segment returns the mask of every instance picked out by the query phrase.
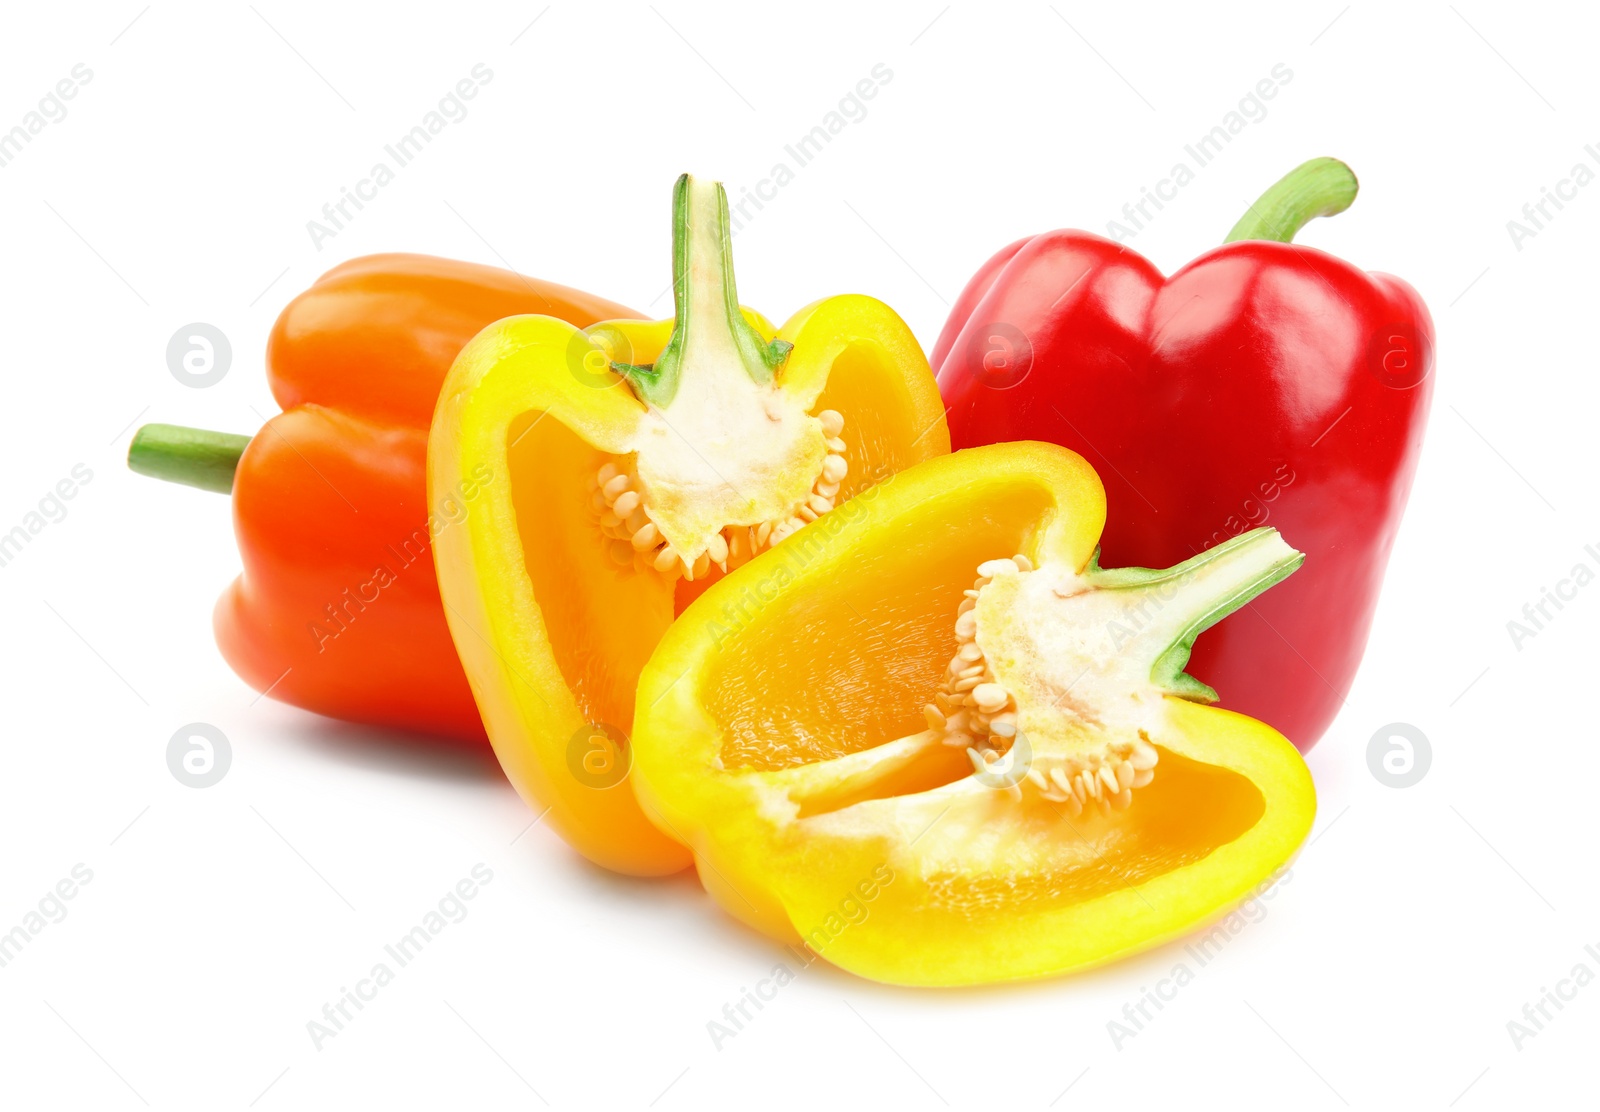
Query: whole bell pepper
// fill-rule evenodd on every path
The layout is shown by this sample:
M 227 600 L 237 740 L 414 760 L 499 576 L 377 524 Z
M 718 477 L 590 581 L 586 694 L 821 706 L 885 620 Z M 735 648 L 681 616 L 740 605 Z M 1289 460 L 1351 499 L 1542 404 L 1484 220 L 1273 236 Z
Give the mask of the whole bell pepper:
M 633 785 L 648 814 L 692 845 L 702 881 L 730 914 L 869 979 L 908 985 L 964 985 L 1038 977 L 1083 967 L 1159 943 L 1230 907 L 1273 874 L 1305 839 L 1315 811 L 1314 787 L 1299 753 L 1271 727 L 1207 705 L 1216 693 L 1183 671 L 1198 634 L 1295 570 L 1302 558 L 1269 527 L 1246 533 L 1166 570 L 1100 568 L 1096 550 L 1107 508 L 1099 479 L 1081 456 L 1052 445 L 1024 442 L 971 449 L 918 465 L 857 496 L 849 518 L 819 520 L 710 589 L 669 630 L 640 678 Z
M 501 766 L 531 805 L 580 852 L 608 868 L 635 874 L 674 873 L 689 864 L 688 850 L 645 819 L 627 786 L 638 674 L 677 613 L 706 586 L 818 518 L 849 513 L 851 497 L 885 475 L 949 450 L 943 409 L 922 349 L 901 319 L 876 299 L 848 294 L 815 302 L 778 329 L 736 301 L 726 199 L 721 185 L 682 177 L 673 196 L 673 321 L 603 323 L 585 330 L 547 315 L 515 317 L 490 326 L 464 349 L 444 385 L 429 442 L 429 485 L 436 506 L 470 480 L 483 488 L 461 525 L 436 537 L 435 559 L 450 627 Z
M 331 270 L 282 310 L 268 342 L 267 375 L 282 410 L 254 438 L 160 424 L 140 428 L 130 447 L 129 464 L 137 472 L 233 495 L 234 522 L 244 570 L 215 606 L 214 632 L 225 659 L 247 684 L 275 698 L 329 716 L 481 742 L 485 733 L 446 627 L 430 553 L 434 535 L 469 511 L 476 493 L 462 484 L 454 502 L 429 514 L 425 478 L 427 430 L 445 373 L 465 343 L 488 323 L 514 313 L 544 312 L 583 326 L 630 311 L 600 297 L 496 268 L 419 255 L 391 254 L 354 259 Z
M 1364 272 L 1323 252 L 1289 242 L 1308 219 L 1340 212 L 1353 201 L 1358 183 L 1344 163 L 1320 158 L 1293 171 L 1263 195 L 1220 246 L 1168 278 L 1127 246 L 1084 232 L 1062 230 L 1022 239 L 993 256 L 964 289 L 932 353 L 956 448 L 1017 439 L 1047 440 L 1072 448 L 1096 464 L 1107 484 L 1111 512 L 1103 548 L 1108 563 L 1167 565 L 1268 521 L 1293 537 L 1311 558 L 1305 574 L 1218 626 L 1194 654 L 1193 671 L 1223 691 L 1231 707 L 1275 725 L 1305 750 L 1321 737 L 1344 701 L 1364 651 L 1386 565 L 1416 469 L 1433 386 L 1434 331 L 1417 291 L 1397 278 Z

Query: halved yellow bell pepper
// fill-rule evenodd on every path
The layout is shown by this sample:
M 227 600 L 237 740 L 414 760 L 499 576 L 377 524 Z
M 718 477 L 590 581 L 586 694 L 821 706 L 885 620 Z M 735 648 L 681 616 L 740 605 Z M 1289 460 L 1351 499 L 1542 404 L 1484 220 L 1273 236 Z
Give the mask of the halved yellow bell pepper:
M 649 816 L 692 846 L 703 883 L 732 915 L 861 976 L 906 985 L 962 985 L 1038 977 L 1099 963 L 1178 935 L 1237 902 L 1287 860 L 1309 832 L 1316 804 L 1311 779 L 1295 747 L 1265 724 L 1204 704 L 1216 694 L 1182 671 L 1198 633 L 1295 570 L 1303 559 L 1270 528 L 1247 533 L 1166 571 L 1098 568 L 1105 502 L 1100 480 L 1080 456 L 1051 444 L 1015 443 L 972 449 L 914 466 L 855 498 L 852 515 L 817 521 L 711 588 L 667 632 L 640 678 L 633 784 Z
M 950 450 L 942 406 L 922 349 L 898 315 L 874 298 L 852 295 L 822 299 L 777 328 L 736 301 L 724 189 L 684 176 L 674 189 L 674 321 L 608 321 L 583 331 L 550 316 L 519 316 L 485 328 L 461 353 L 446 380 L 429 436 L 429 502 L 447 524 L 435 537 L 434 552 L 448 622 L 496 753 L 517 790 L 579 851 L 603 866 L 633 874 L 668 874 L 688 866 L 688 850 L 646 820 L 626 784 L 638 673 L 676 613 L 710 583 L 816 518 L 844 512 L 852 495 L 900 469 Z

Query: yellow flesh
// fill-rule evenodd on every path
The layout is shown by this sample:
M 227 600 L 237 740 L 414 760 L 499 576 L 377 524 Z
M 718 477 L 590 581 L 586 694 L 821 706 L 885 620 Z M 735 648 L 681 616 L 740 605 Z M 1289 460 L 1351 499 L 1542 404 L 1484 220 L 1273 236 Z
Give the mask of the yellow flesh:
M 826 600 L 797 600 L 788 614 L 761 613 L 757 629 L 806 629 L 807 639 L 827 640 L 828 648 L 770 642 L 752 651 L 769 662 L 764 669 L 748 674 L 749 660 L 714 669 L 711 714 L 726 725 L 720 753 L 725 769 L 763 769 L 773 814 L 791 811 L 799 838 L 879 841 L 891 861 L 895 842 L 915 843 L 918 874 L 934 909 L 982 908 L 1001 900 L 1073 902 L 1153 877 L 1199 859 L 1251 828 L 1262 815 L 1265 800 L 1247 777 L 1170 753 L 1159 746 L 1168 728 L 1167 699 L 1150 684 L 1145 661 L 1142 682 L 1125 692 L 1088 681 L 1076 700 L 1059 698 L 1072 679 L 1013 653 L 1045 606 L 1038 598 L 1020 622 L 1003 608 L 1031 580 L 1048 583 L 1052 568 L 996 578 L 980 592 L 979 609 L 996 635 L 978 637 L 1004 649 L 999 675 L 1023 693 L 1016 713 L 1032 748 L 1032 766 L 1046 770 L 1060 757 L 1078 758 L 1092 768 L 1115 746 L 1125 751 L 1141 735 L 1154 741 L 1161 758 L 1154 780 L 1139 789 L 1131 810 L 1105 813 L 1046 798 L 1025 779 L 1014 792 L 975 777 L 961 741 L 953 751 L 946 735 L 919 722 L 921 706 L 956 648 L 949 591 L 958 599 L 971 573 L 971 561 L 952 569 L 938 608 L 916 596 L 916 582 L 897 595 L 885 581 Z M 1097 703 L 1106 690 L 1116 690 L 1134 709 Z M 752 699 L 746 687 L 765 682 L 766 698 Z M 958 559 L 949 539 L 932 547 Z M 799 696 L 799 705 L 782 700 L 784 692 Z
M 605 458 L 559 421 L 539 414 L 526 414 L 513 423 L 508 435 L 512 490 L 524 559 L 543 617 L 553 654 L 585 720 L 631 731 L 637 676 L 674 615 L 672 586 L 658 577 L 636 575 L 631 567 L 618 569 L 597 556 L 598 535 L 585 484 Z
M 1032 521 L 1048 509 L 1048 493 L 1038 488 L 1011 488 L 975 510 L 972 519 L 907 523 L 894 529 L 850 567 L 848 580 L 821 592 L 787 592 L 774 604 L 759 598 L 789 580 L 776 561 L 770 574 L 748 577 L 756 617 L 717 654 L 703 694 L 709 714 L 723 726 L 723 766 L 767 770 L 791 767 L 867 749 L 925 728 L 921 708 L 937 687 L 956 645 L 951 628 L 955 600 L 971 585 L 974 566 L 998 552 L 1022 552 L 1025 539 L 1015 523 Z M 822 530 L 806 529 L 784 543 L 795 559 L 826 559 L 830 546 Z
M 1282 735 L 1248 718 L 1166 696 L 1145 710 L 1157 773 L 1127 810 L 1086 809 L 1076 816 L 1041 792 L 997 790 L 980 783 L 966 757 L 924 721 L 923 707 L 957 649 L 953 612 L 983 561 L 1021 552 L 1032 566 L 1084 572 L 1104 524 L 1104 490 L 1081 457 L 1049 445 L 1017 443 L 974 449 L 926 462 L 866 491 L 712 588 L 671 627 L 641 678 L 635 789 L 649 816 L 693 847 L 702 881 L 728 912 L 776 938 L 805 943 L 834 964 L 877 980 L 912 985 L 963 985 L 1043 976 L 1102 962 L 1182 933 L 1233 904 L 1291 856 L 1310 827 L 1316 800 L 1303 762 Z M 845 902 L 868 903 L 865 918 L 840 919 Z
M 942 413 L 914 395 L 906 376 L 890 372 L 917 351 L 909 334 L 876 301 L 849 295 L 816 303 L 797 313 L 780 335 L 790 342 L 800 341 L 771 384 L 757 384 L 738 367 L 701 364 L 702 374 L 687 373 L 669 414 L 641 407 L 622 381 L 603 391 L 579 385 L 575 400 L 604 397 L 614 408 L 639 412 L 623 440 L 601 435 L 601 426 L 572 431 L 573 418 L 585 415 L 583 407 L 565 403 L 558 414 L 528 411 L 512 422 L 505 439 L 521 550 L 550 641 L 552 656 L 586 720 L 632 729 L 636 677 L 676 612 L 698 593 L 693 587 L 609 561 L 588 487 L 606 461 L 636 461 L 650 518 L 682 538 L 733 524 L 789 519 L 811 491 L 829 451 L 820 420 L 808 411 L 843 413 L 842 441 L 849 469 L 832 500 L 837 505 L 916 460 L 949 449 Z M 589 337 L 605 361 L 654 361 L 671 332 L 671 322 L 619 321 L 598 325 Z M 741 312 L 766 342 L 778 334 L 770 322 L 748 307 Z M 864 320 L 872 323 L 870 338 L 830 343 Z M 728 429 L 746 428 L 757 405 L 761 415 L 755 431 L 729 435 Z M 554 375 L 547 381 L 572 393 L 573 380 Z M 715 471 L 738 482 L 707 484 Z M 590 446 L 611 439 L 608 452 Z M 739 502 L 734 487 L 751 497 Z
M 904 381 L 888 382 L 871 370 L 886 358 L 880 346 L 859 341 L 845 346 L 832 357 L 831 370 L 815 403 L 816 411 L 835 410 L 847 417 L 841 435 L 851 467 L 835 500 L 838 505 L 928 454 L 931 446 L 948 438 L 942 419 L 908 427 L 908 416 L 919 412 Z
M 1000 555 L 1031 550 L 1033 538 L 1016 524 L 1049 518 L 1048 495 L 1037 487 L 1006 487 L 963 514 L 899 522 L 850 565 L 848 578 L 816 592 L 789 591 L 768 604 L 708 662 L 699 691 L 721 732 L 721 767 L 755 773 L 771 815 L 789 814 L 796 838 L 869 844 L 893 863 L 897 846 L 915 842 L 916 872 L 934 906 L 959 915 L 1007 899 L 1067 903 L 1164 873 L 1202 857 L 1253 827 L 1264 810 L 1263 796 L 1247 777 L 1174 754 L 1162 746 L 1168 701 L 1149 682 L 1149 666 L 1126 694 L 1161 756 L 1157 774 L 1129 810 L 1077 815 L 1032 791 L 1009 793 L 979 784 L 964 753 L 952 751 L 923 720 L 922 710 L 959 645 L 952 629 L 955 610 L 978 565 Z M 1001 676 L 1025 691 L 1054 673 L 1047 668 L 1019 679 L 1012 629 L 1026 637 L 1033 620 L 995 621 L 1027 579 L 1062 575 L 1057 564 L 984 588 L 994 638 L 979 633 L 1004 659 Z M 1074 716 L 1028 700 L 1019 715 L 1042 735 L 1035 746 L 1095 753 L 1108 742 L 1102 733 L 1062 729 Z M 808 529 L 785 543 L 827 559 L 828 543 Z M 764 578 L 775 588 L 787 579 L 775 569 Z M 1125 730 L 1132 716 L 1105 714 Z M 1110 680 L 1089 689 L 1118 690 Z M 764 594 L 759 576 L 748 592 Z

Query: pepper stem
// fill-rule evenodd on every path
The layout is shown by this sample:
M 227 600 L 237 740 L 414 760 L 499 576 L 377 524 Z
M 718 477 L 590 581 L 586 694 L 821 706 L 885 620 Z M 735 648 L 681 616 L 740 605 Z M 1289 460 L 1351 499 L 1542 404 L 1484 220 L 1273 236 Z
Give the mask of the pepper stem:
M 1295 168 L 1264 192 L 1232 229 L 1224 242 L 1247 240 L 1269 240 L 1287 243 L 1311 220 L 1318 217 L 1335 215 L 1347 209 L 1357 196 L 1358 184 L 1355 174 L 1345 163 L 1334 158 L 1324 157 L 1310 160 Z
M 166 424 L 153 423 L 140 427 L 129 445 L 128 466 L 135 472 L 167 481 L 231 495 L 236 467 L 251 437 Z
M 737 364 L 757 383 L 769 383 L 792 345 L 782 341 L 766 342 L 740 311 L 734 277 L 728 207 L 723 185 L 683 175 L 676 182 L 673 198 L 673 262 L 675 325 L 670 338 L 652 367 L 613 363 L 613 369 L 626 376 L 641 399 L 664 410 L 675 398 L 686 363 Z
M 1215 690 L 1184 672 L 1195 640 L 1203 632 L 1297 570 L 1305 555 L 1291 548 L 1274 528 L 1264 527 L 1241 534 L 1168 569 L 1123 568 L 1099 569 L 1097 557 L 1087 574 L 1095 589 L 1126 589 L 1143 595 L 1128 611 L 1139 618 L 1136 638 L 1156 651 L 1150 679 L 1157 686 L 1179 697 L 1202 702 L 1216 702 Z

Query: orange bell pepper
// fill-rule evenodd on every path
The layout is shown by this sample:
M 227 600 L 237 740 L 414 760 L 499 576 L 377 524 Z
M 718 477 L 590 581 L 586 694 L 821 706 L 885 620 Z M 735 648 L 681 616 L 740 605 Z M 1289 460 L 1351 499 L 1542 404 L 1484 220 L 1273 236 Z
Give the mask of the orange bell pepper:
M 673 322 L 607 322 L 584 330 L 546 315 L 511 318 L 489 327 L 462 352 L 444 386 L 429 440 L 429 483 L 434 506 L 456 497 L 463 481 L 482 487 L 461 525 L 439 533 L 434 554 L 449 624 L 501 765 L 530 804 L 577 849 L 601 865 L 632 874 L 670 874 L 689 864 L 688 850 L 645 820 L 626 784 L 638 673 L 676 613 L 708 585 L 762 551 L 783 549 L 807 521 L 853 515 L 850 499 L 876 479 L 949 450 L 942 405 L 922 350 L 904 322 L 882 303 L 856 294 L 829 298 L 803 309 L 780 329 L 738 305 L 733 278 L 726 199 L 721 186 L 684 177 L 674 192 L 673 268 L 676 310 Z
M 446 627 L 431 559 L 432 535 L 458 521 L 476 494 L 458 483 L 454 502 L 429 515 L 425 486 L 426 434 L 444 376 L 461 348 L 484 326 L 504 316 L 539 311 L 583 326 L 631 312 L 605 299 L 496 268 L 420 255 L 390 254 L 354 259 L 331 270 L 282 310 L 268 342 L 267 371 L 274 396 L 283 409 L 254 438 L 167 425 L 146 425 L 133 437 L 128 460 L 134 471 L 233 495 L 234 521 L 244 570 L 217 603 L 213 622 L 218 644 L 232 668 L 254 689 L 321 714 L 471 740 L 483 739 L 483 727 Z
M 867 978 L 908 985 L 963 985 L 1046 976 L 1105 961 L 1178 935 L 1246 896 L 1290 857 L 1309 831 L 1316 804 L 1310 776 L 1294 746 L 1267 725 L 1205 704 L 1217 694 L 1182 671 L 1198 634 L 1298 568 L 1302 558 L 1270 528 L 1241 535 L 1168 570 L 1100 569 L 1097 557 L 1106 504 L 1100 480 L 1079 455 L 1051 445 L 1023 442 L 971 449 L 915 466 L 856 496 L 851 517 L 819 520 L 709 589 L 666 633 L 639 680 L 633 785 L 647 815 L 692 847 L 703 884 L 736 918 Z

